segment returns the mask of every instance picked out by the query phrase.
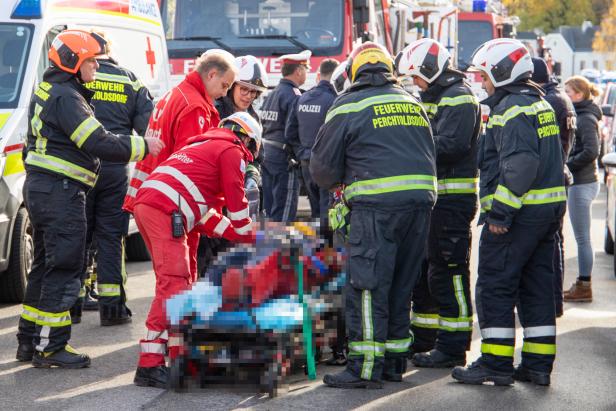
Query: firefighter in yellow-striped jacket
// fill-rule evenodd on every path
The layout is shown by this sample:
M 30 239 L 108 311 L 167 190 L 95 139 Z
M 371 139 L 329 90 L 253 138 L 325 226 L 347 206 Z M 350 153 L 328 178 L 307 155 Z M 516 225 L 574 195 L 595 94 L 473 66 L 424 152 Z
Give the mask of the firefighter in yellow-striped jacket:
M 19 325 L 17 360 L 30 362 L 36 367 L 49 367 L 80 368 L 90 366 L 89 357 L 74 350 L 68 343 L 71 330 L 70 309 L 78 298 L 81 275 L 84 269 L 86 221 L 85 212 L 86 192 L 96 184 L 100 158 L 113 161 L 139 161 L 147 154 L 157 155 L 163 144 L 158 140 L 132 136 L 121 136 L 110 133 L 95 118 L 89 102 L 94 93 L 83 85 L 95 79 L 98 66 L 96 56 L 102 54 L 105 42 L 99 35 L 79 30 L 66 30 L 56 37 L 49 51 L 49 59 L 53 65 L 43 74 L 43 80 L 35 91 L 29 107 L 29 127 L 24 156 L 26 175 L 24 190 L 25 203 L 33 225 L 34 257 Z

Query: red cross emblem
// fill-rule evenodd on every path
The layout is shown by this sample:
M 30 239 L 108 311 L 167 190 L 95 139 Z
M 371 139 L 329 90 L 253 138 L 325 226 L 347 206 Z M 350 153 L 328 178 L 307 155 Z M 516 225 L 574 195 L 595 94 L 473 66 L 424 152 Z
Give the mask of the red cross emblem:
M 151 70 L 151 74 L 153 78 L 154 76 L 154 65 L 156 64 L 156 60 L 155 53 L 151 48 L 151 46 L 150 37 L 147 37 L 147 48 L 146 52 L 145 52 L 147 65 L 149 65 Z

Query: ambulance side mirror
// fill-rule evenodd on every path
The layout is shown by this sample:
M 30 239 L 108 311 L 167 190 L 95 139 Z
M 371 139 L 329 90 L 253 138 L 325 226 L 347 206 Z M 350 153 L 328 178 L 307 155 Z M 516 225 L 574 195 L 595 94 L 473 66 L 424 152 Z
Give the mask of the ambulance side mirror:
M 612 152 L 607 154 L 603 156 L 602 160 L 601 160 L 604 166 L 609 167 L 616 167 L 616 152 Z

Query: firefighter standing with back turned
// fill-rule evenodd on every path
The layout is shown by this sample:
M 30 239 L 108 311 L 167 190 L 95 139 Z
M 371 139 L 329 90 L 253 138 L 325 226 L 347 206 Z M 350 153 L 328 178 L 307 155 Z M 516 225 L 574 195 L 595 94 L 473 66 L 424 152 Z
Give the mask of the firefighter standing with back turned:
M 470 347 L 472 327 L 472 306 L 470 292 L 470 274 L 469 270 L 471 239 L 471 223 L 477 210 L 477 142 L 481 126 L 481 113 L 478 101 L 465 81 L 465 74 L 452 68 L 450 54 L 442 45 L 431 39 L 422 39 L 407 46 L 397 57 L 397 69 L 400 74 L 410 76 L 421 90 L 421 99 L 430 119 L 435 141 L 437 155 L 438 199 L 432 212 L 428 244 L 427 263 L 413 295 L 413 315 L 411 323 L 414 335 L 413 362 L 417 367 L 451 367 L 465 364 L 465 353 Z
M 481 234 L 476 291 L 476 305 L 482 336 L 481 357 L 467 367 L 456 367 L 452 373 L 453 378 L 464 383 L 479 384 L 490 381 L 498 385 L 512 385 L 513 379 L 532 382 L 539 385 L 549 385 L 556 349 L 555 307 L 553 294 L 554 270 L 552 261 L 555 244 L 555 235 L 565 208 L 566 197 L 561 146 L 556 115 L 549 103 L 542 98 L 542 90 L 530 80 L 533 66 L 529 52 L 521 42 L 511 39 L 496 39 L 483 44 L 473 55 L 473 65 L 482 75 L 483 85 L 489 96 L 483 103 L 491 108 L 486 134 L 481 141 L 479 153 L 481 213 L 480 223 L 485 223 Z M 524 336 L 521 364 L 514 370 L 513 359 L 515 348 L 515 322 L 514 309 L 517 305 Z
M 343 227 L 348 229 L 348 280 L 345 291 L 345 305 L 349 347 L 347 368 L 340 373 L 323 377 L 326 385 L 341 388 L 382 388 L 381 378 L 391 381 L 401 381 L 406 370 L 408 350 L 411 343 L 409 314 L 411 293 L 418 277 L 425 249 L 425 241 L 416 241 L 426 237 L 432 207 L 436 199 L 435 147 L 426 113 L 418 102 L 398 85 L 393 73 L 393 59 L 383 47 L 367 41 L 354 49 L 349 58 L 348 67 L 352 84 L 348 92 L 337 98 L 317 136 L 310 162 L 311 175 L 320 187 L 332 190 L 343 184 L 346 207 L 338 205 L 339 215 L 350 216 L 350 226 Z M 347 223 L 336 220 L 331 223 L 339 228 Z
M 83 85 L 95 79 L 98 66 L 95 56 L 103 54 L 105 42 L 98 34 L 77 30 L 65 30 L 54 39 L 48 55 L 52 65 L 43 75 L 43 80 L 33 94 L 29 109 L 29 127 L 26 147 L 24 151 L 26 174 L 24 189 L 25 203 L 33 225 L 34 259 L 30 273 L 21 317 L 19 323 L 17 360 L 30 361 L 36 367 L 82 368 L 90 365 L 90 357 L 74 350 L 68 343 L 71 332 L 71 318 L 68 310 L 76 303 L 80 288 L 80 278 L 84 269 L 86 222 L 85 212 L 86 192 L 95 185 L 99 166 L 99 157 L 111 161 L 136 161 L 148 154 L 157 155 L 163 146 L 160 140 L 135 136 L 120 136 L 108 132 L 95 117 L 89 102 L 94 94 Z
M 131 312 L 126 305 L 126 293 L 124 287 L 126 275 L 124 264 L 123 237 L 128 231 L 128 214 L 121 210 L 128 186 L 128 166 L 126 162 L 116 162 L 102 161 L 97 183 L 88 194 L 86 204 L 86 215 L 88 220 L 87 249 L 91 249 L 93 237 L 95 241 L 97 269 L 98 293 L 98 307 L 101 325 L 106 326 L 123 324 L 131 321 Z M 129 135 L 134 131 L 139 135 L 145 134 L 150 116 L 154 106 L 149 91 L 132 72 L 120 66 L 110 55 L 110 44 L 108 38 L 104 54 L 98 60 L 100 65 L 96 81 L 87 83 L 86 87 L 95 93 L 92 100 L 96 117 L 106 129 L 118 134 Z

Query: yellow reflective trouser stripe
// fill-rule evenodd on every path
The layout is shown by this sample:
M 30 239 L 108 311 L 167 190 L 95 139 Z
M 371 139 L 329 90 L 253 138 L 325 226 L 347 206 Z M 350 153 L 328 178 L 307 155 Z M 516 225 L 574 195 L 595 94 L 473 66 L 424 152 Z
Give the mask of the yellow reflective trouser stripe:
M 449 194 L 474 194 L 477 192 L 477 188 L 478 178 L 453 178 L 449 179 L 442 179 L 438 180 L 438 195 Z
M 51 313 L 38 310 L 38 317 L 35 324 L 42 326 L 57 327 L 70 326 L 71 324 L 70 312 L 66 311 L 58 313 Z
M 325 123 L 329 122 L 334 116 L 341 114 L 355 113 L 363 110 L 373 105 L 391 103 L 409 103 L 418 108 L 420 107 L 416 100 L 409 96 L 404 94 L 387 94 L 383 95 L 370 97 L 360 101 L 342 105 L 333 109 L 328 112 L 325 121 Z M 422 112 L 420 108 L 418 112 Z
M 103 126 L 93 117 L 88 117 L 74 130 L 70 137 L 71 141 L 72 141 L 80 148 L 95 130 Z
M 387 340 L 385 344 L 385 350 L 390 352 L 401 353 L 407 352 L 409 348 L 413 341 L 413 338 L 409 337 L 410 338 L 395 340 Z
M 145 156 L 145 141 L 142 137 L 138 136 L 130 136 L 131 142 L 131 152 L 130 161 L 137 161 L 142 160 Z
M 456 317 L 458 318 L 450 317 L 445 317 L 439 316 L 439 329 L 446 331 L 454 332 L 458 332 L 463 331 L 463 332 L 472 331 L 472 317 Z
M 96 72 L 96 79 L 99 80 L 108 81 L 127 84 L 131 86 L 136 92 L 143 86 L 139 79 L 132 81 L 129 77 L 120 75 L 116 75 L 108 73 Z
M 508 121 L 516 117 L 521 114 L 531 115 L 535 115 L 542 111 L 553 110 L 551 106 L 546 101 L 542 100 L 527 106 L 514 106 L 510 108 L 501 115 L 494 115 L 490 116 L 488 123 L 487 128 L 491 128 L 495 126 L 499 126 L 503 127 Z
M 411 319 L 411 324 L 416 327 L 423 328 L 428 328 L 435 329 L 439 328 L 439 315 L 435 314 L 413 313 Z
M 375 179 L 358 181 L 351 184 L 344 190 L 344 195 L 347 200 L 359 195 L 374 195 L 411 190 L 426 190 L 435 191 L 436 183 L 436 177 L 429 175 L 402 175 Z
M 481 348 L 481 352 L 484 354 L 489 354 L 499 356 L 514 357 L 514 346 L 503 345 L 493 344 L 482 343 Z
M 522 352 L 527 353 L 546 355 L 556 355 L 556 344 L 535 343 L 531 342 L 524 342 L 523 345 Z
M 99 296 L 104 297 L 111 297 L 120 296 L 121 294 L 121 286 L 118 284 L 105 284 L 99 283 L 97 286 Z
M 81 182 L 89 186 L 95 186 L 97 175 L 89 170 L 86 169 L 54 156 L 43 154 L 36 152 L 30 151 L 27 156 L 25 162 L 26 164 L 35 166 L 52 171 L 56 173 L 61 174 Z
M 374 332 L 372 316 L 372 309 L 371 290 L 362 290 L 362 325 L 364 342 L 372 342 L 374 345 Z M 368 380 L 370 380 L 372 376 L 372 372 L 374 365 L 374 357 L 377 352 L 375 347 L 374 355 L 367 352 L 364 354 L 361 373 L 361 378 Z
M 23 307 L 23 311 L 21 315 L 22 318 L 29 321 L 36 323 L 38 316 L 39 310 L 33 307 L 24 304 Z

